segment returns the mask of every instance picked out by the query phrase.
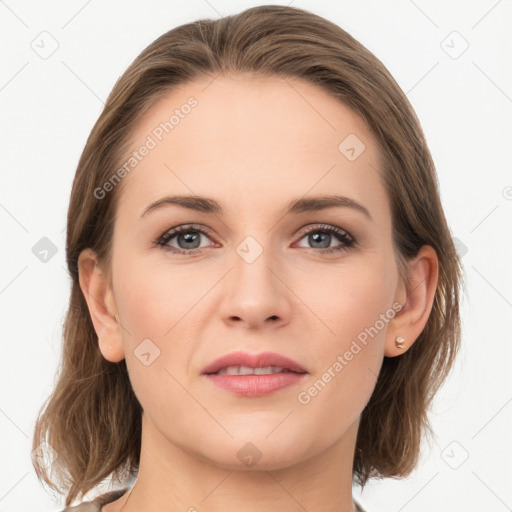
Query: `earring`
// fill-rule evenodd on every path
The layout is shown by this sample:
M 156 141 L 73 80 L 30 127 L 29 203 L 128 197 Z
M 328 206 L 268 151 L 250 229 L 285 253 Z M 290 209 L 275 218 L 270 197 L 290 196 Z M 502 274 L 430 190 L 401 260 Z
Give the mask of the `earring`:
M 397 336 L 395 339 L 395 344 L 398 349 L 400 349 L 404 348 L 404 343 L 405 341 L 403 337 Z

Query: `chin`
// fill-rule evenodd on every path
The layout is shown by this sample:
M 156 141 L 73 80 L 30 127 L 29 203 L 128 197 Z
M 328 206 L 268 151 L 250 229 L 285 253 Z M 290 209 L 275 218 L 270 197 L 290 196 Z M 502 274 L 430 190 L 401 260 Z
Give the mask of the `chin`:
M 195 455 L 212 465 L 225 470 L 236 471 L 270 471 L 284 469 L 300 462 L 309 456 L 303 449 L 307 444 L 305 440 L 297 440 L 285 435 L 285 440 L 281 437 L 277 436 L 272 440 L 266 437 L 270 431 L 268 430 L 260 436 L 237 436 L 224 442 L 218 439 L 214 446 L 211 445 L 216 441 L 208 440 L 204 451 L 199 451 L 196 443 L 195 448 Z M 302 448 L 298 450 L 298 446 Z

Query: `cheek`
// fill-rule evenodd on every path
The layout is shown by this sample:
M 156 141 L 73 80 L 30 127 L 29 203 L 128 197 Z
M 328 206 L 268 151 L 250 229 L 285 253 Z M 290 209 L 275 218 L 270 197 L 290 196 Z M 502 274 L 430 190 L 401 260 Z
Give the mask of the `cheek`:
M 115 294 L 116 302 L 123 324 L 122 335 L 126 362 L 134 391 L 143 405 L 150 405 L 157 397 L 154 391 L 169 387 L 168 392 L 176 392 L 176 384 L 171 375 L 182 381 L 192 354 L 192 345 L 186 341 L 197 338 L 197 328 L 190 315 L 197 307 L 198 301 L 212 285 L 213 278 L 205 280 L 201 272 L 191 276 L 190 271 L 178 267 L 170 268 L 169 264 L 149 265 L 146 262 L 126 259 L 122 262 L 118 262 Z
M 389 323 L 396 313 L 392 310 L 395 273 L 392 265 L 386 266 L 382 259 L 371 261 L 367 259 L 360 264 L 329 272 L 328 277 L 314 276 L 319 287 L 304 289 L 302 293 L 307 294 L 313 309 L 323 322 L 320 332 L 326 333 L 321 338 L 317 333 L 315 337 L 322 350 L 315 351 L 317 372 L 297 396 L 298 402 L 308 413 L 303 417 L 331 426 L 329 433 L 333 439 L 358 417 L 372 395 L 383 358 L 385 336 Z
M 379 319 L 392 307 L 395 286 L 392 282 L 396 279 L 393 267 L 384 265 L 382 259 L 369 257 L 351 261 L 343 266 L 326 268 L 323 272 L 315 271 L 314 279 L 297 279 L 294 291 L 306 306 L 305 315 L 325 341 L 330 339 L 334 342 L 327 344 L 337 350 L 342 348 L 353 339 L 378 322 L 379 334 L 374 338 L 382 338 L 386 330 Z
M 196 273 L 197 278 L 183 267 L 176 266 L 172 267 L 166 264 L 152 265 L 142 261 L 135 261 L 131 264 L 127 262 L 119 266 L 119 276 L 116 288 L 116 300 L 121 314 L 125 319 L 127 330 L 138 336 L 153 337 L 158 340 L 169 335 L 175 324 L 191 310 L 210 285 L 198 278 L 200 273 Z

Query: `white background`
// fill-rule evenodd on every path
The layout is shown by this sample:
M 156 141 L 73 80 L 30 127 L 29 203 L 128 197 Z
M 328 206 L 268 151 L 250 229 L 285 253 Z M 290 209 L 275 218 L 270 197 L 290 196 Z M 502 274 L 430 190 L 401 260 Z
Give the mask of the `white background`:
M 463 257 L 468 294 L 463 306 L 463 348 L 457 366 L 437 397 L 431 417 L 436 436 L 433 446 L 425 446 L 418 469 L 408 479 L 375 481 L 354 494 L 370 512 L 512 511 L 511 430 L 512 407 L 511 360 L 512 276 L 509 268 L 512 261 L 512 119 L 512 4 L 511 0 L 451 1 L 402 0 L 392 1 L 294 1 L 290 5 L 305 8 L 338 24 L 366 46 L 386 65 L 414 106 L 422 125 L 438 171 L 444 208 L 452 233 L 467 249 Z M 70 284 L 65 265 L 65 223 L 71 185 L 76 166 L 87 137 L 115 81 L 144 47 L 170 28 L 204 17 L 217 18 L 266 2 L 191 0 L 186 2 L 77 0 L 44 2 L 0 0 L 0 97 L 1 161 L 0 216 L 3 240 L 0 285 L 0 307 L 4 324 L 1 350 L 0 423 L 0 512 L 61 510 L 37 480 L 31 464 L 31 441 L 36 413 L 51 391 L 60 355 L 61 327 L 67 304 Z M 45 30 L 59 43 L 56 51 L 44 60 L 31 48 Z M 47 237 L 58 247 L 56 255 L 43 264 L 31 250 L 42 237 Z M 452 57 L 464 47 L 456 30 L 470 45 L 457 59 Z

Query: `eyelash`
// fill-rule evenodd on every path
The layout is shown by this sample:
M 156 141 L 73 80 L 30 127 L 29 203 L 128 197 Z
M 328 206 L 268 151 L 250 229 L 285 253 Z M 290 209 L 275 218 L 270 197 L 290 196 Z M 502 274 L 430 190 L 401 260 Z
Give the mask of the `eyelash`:
M 345 231 L 334 226 L 322 224 L 301 232 L 299 240 L 303 239 L 308 234 L 317 232 L 333 234 L 343 242 L 341 245 L 325 249 L 305 248 L 315 252 L 319 252 L 323 254 L 340 252 L 348 250 L 357 245 L 357 239 Z M 195 227 L 191 224 L 176 227 L 168 231 L 158 238 L 154 243 L 163 249 L 178 254 L 194 254 L 202 251 L 205 248 L 198 248 L 190 250 L 184 250 L 173 247 L 167 245 L 170 240 L 181 233 L 194 232 L 200 233 L 210 238 L 211 237 L 208 231 Z

